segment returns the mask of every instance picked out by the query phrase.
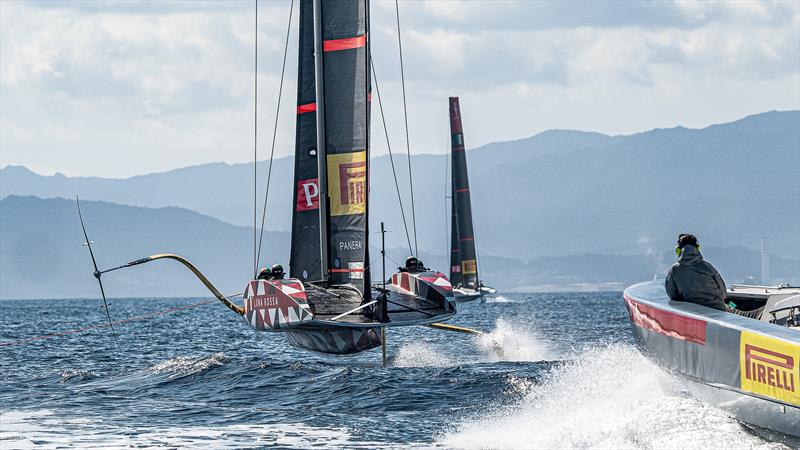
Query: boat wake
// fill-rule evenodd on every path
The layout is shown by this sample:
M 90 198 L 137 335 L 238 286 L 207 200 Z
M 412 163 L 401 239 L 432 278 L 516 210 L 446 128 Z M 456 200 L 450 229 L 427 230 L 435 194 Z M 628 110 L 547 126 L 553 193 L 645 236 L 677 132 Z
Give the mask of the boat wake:
M 788 448 L 777 443 L 767 443 L 746 431 L 739 423 L 721 411 L 704 405 L 683 392 L 678 381 L 645 359 L 634 347 L 626 345 L 610 345 L 585 349 L 569 361 L 555 367 L 545 374 L 543 382 L 534 383 L 515 377 L 508 380 L 510 395 L 518 395 L 522 390 L 522 400 L 510 406 L 498 406 L 490 412 L 466 419 L 439 439 L 439 443 L 449 447 L 468 448 L 706 448 L 710 442 L 725 447 L 771 449 Z
M 392 360 L 392 365 L 396 367 L 450 367 L 465 363 L 491 363 L 501 361 L 510 361 L 533 362 L 551 359 L 553 353 L 529 326 L 502 318 L 496 321 L 494 330 L 474 338 L 474 344 L 480 352 L 474 358 L 466 359 L 462 357 L 453 356 L 453 352 L 448 350 L 445 343 L 419 342 L 407 343 L 398 347 Z
M 493 295 L 485 296 L 485 303 L 517 303 L 517 301 L 508 297 L 504 296 L 505 295 L 495 294 L 497 295 Z

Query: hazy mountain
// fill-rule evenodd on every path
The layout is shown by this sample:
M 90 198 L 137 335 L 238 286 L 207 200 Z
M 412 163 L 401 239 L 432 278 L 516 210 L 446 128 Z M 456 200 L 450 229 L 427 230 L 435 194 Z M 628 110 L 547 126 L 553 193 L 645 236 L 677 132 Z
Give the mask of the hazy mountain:
M 252 273 L 252 228 L 234 226 L 208 216 L 180 208 L 149 209 L 94 201 L 82 201 L 82 209 L 90 239 L 95 242 L 94 251 L 101 268 L 108 268 L 142 257 L 161 252 L 176 253 L 188 258 L 226 294 L 242 291 L 247 274 Z M 74 200 L 11 196 L 0 201 L 0 297 L 7 298 L 99 296 L 88 250 L 81 245 L 84 241 Z M 207 291 L 190 272 L 176 262 L 165 260 L 103 275 L 108 295 L 117 297 L 136 296 L 207 295 Z M 263 255 L 270 261 L 286 262 L 288 253 L 288 233 L 271 232 L 265 234 Z
M 109 268 L 140 257 L 162 252 L 177 253 L 191 260 L 225 293 L 238 293 L 252 272 L 252 228 L 234 226 L 210 217 L 180 208 L 142 208 L 92 201 L 81 201 L 84 217 L 100 267 Z M 99 293 L 88 252 L 81 244 L 83 240 L 74 200 L 11 196 L 0 201 L 0 298 L 23 298 L 98 297 Z M 664 253 L 647 255 L 592 254 L 540 257 L 528 262 L 506 257 L 484 256 L 480 261 L 483 280 L 503 290 L 613 290 L 663 273 L 675 257 L 670 249 Z M 102 277 L 109 297 L 131 297 L 208 295 L 207 291 L 184 267 L 173 261 L 163 260 L 109 273 Z M 729 282 L 759 282 L 760 260 L 758 252 L 742 248 L 711 248 L 703 249 Z M 284 232 L 269 232 L 265 236 L 262 266 L 277 262 L 288 263 L 289 234 Z M 773 255 L 771 261 L 774 282 L 798 282 L 798 263 Z M 387 277 L 402 262 L 408 251 L 402 248 L 392 248 L 387 251 Z M 422 259 L 431 267 L 447 271 L 448 264 L 443 253 L 433 254 L 422 252 Z M 371 242 L 373 279 L 380 279 L 381 263 L 376 238 Z
M 733 122 L 697 130 L 684 128 L 657 129 L 627 136 L 614 136 L 566 130 L 548 131 L 530 138 L 488 145 L 468 151 L 471 188 L 480 254 L 529 260 L 550 255 L 610 254 L 643 254 L 670 250 L 677 233 L 689 231 L 699 235 L 704 246 L 742 246 L 756 250 L 761 237 L 767 236 L 773 253 L 797 259 L 800 252 L 800 111 L 762 113 Z M 111 179 L 38 175 L 20 167 L 6 167 L 0 174 L 1 195 L 74 196 L 149 207 L 181 206 L 239 225 L 252 225 L 252 165 L 204 164 L 202 165 L 125 179 Z M 445 156 L 419 155 L 413 157 L 415 203 L 420 251 L 443 255 L 447 249 Z M 371 216 L 373 225 L 383 220 L 393 232 L 386 237 L 391 247 L 406 245 L 388 156 L 372 160 Z M 287 231 L 290 226 L 293 163 L 290 157 L 274 161 L 267 228 Z M 394 156 L 409 222 L 411 215 L 405 158 Z M 266 172 L 266 163 L 260 163 L 262 181 Z M 467 128 L 465 138 L 468 145 L 471 132 Z

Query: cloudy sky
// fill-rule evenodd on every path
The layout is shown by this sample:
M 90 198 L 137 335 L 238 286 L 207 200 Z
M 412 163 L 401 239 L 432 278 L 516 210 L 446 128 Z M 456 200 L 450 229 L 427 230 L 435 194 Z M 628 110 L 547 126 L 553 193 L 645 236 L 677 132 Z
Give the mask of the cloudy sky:
M 467 147 L 524 137 L 552 128 L 589 130 L 622 135 L 657 127 L 701 127 L 768 110 L 800 109 L 800 7 L 798 2 L 666 2 L 426 1 L 400 1 L 412 153 L 445 152 L 448 141 L 447 96 L 461 96 Z M 0 166 L 19 163 L 42 173 L 121 177 L 212 161 L 245 162 L 253 155 L 254 0 L 218 3 L 186 0 L 173 2 L 0 2 Z M 277 99 L 283 45 L 289 13 L 289 0 L 261 0 L 259 7 L 259 151 L 263 158 L 268 153 Z M 394 1 L 372 0 L 373 53 L 394 149 L 402 149 L 404 140 Z M 276 150 L 281 157 L 293 151 L 296 56 L 296 27 L 289 41 L 289 58 Z M 381 140 L 375 139 L 374 153 L 386 152 Z

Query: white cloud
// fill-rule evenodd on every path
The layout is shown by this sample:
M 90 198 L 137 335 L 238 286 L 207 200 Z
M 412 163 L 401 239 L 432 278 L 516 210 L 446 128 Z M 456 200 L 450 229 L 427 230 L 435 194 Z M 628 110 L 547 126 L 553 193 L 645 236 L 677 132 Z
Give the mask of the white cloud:
M 675 125 L 703 126 L 770 109 L 800 109 L 800 6 L 795 2 L 555 2 L 434 1 L 400 2 L 411 137 L 414 151 L 445 151 L 447 140 L 446 96 L 458 95 L 462 98 L 468 146 L 527 136 L 549 128 L 577 128 L 614 134 Z M 247 161 L 252 156 L 253 40 L 253 4 L 249 2 L 0 2 L 0 164 L 24 164 L 41 171 L 122 176 L 210 161 Z M 259 104 L 261 155 L 268 153 L 289 1 L 259 3 Z M 402 113 L 394 2 L 375 0 L 372 10 L 373 52 L 394 146 L 402 148 Z M 293 150 L 296 57 L 296 26 L 290 44 L 277 150 L 280 156 Z M 373 140 L 377 154 L 385 150 L 382 137 Z

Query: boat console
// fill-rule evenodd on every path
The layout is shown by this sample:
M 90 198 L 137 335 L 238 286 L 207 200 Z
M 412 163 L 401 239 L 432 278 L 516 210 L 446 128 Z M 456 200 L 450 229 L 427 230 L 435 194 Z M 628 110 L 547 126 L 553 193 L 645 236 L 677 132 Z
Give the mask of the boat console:
M 764 322 L 780 325 L 800 331 L 800 287 L 780 286 L 761 286 L 732 284 L 727 293 L 727 301 L 736 306 L 728 310 L 732 313 Z

